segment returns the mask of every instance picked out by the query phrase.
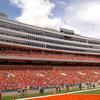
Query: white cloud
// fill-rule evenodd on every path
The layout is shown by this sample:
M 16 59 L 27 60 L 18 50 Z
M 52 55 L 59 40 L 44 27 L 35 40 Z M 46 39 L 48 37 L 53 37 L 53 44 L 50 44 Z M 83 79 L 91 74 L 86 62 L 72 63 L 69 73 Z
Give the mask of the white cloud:
M 100 38 L 100 5 L 100 0 L 72 0 L 72 2 L 68 3 L 64 1 L 65 2 L 58 2 L 59 5 L 67 5 L 65 9 L 64 15 L 58 16 L 60 17 L 55 17 L 53 12 L 51 11 L 57 7 L 55 3 L 56 2 L 52 2 L 49 0 L 10 0 L 12 4 L 13 4 L 20 8 L 21 10 L 21 15 L 15 19 L 21 22 L 33 25 L 44 27 L 56 28 L 57 30 L 60 27 L 62 27 L 75 30 L 75 32 L 80 34 L 83 35 L 91 37 Z M 52 16 L 52 18 L 49 17 Z
M 53 16 L 52 10 L 54 9 L 55 5 L 54 3 L 50 2 L 50 0 L 10 0 L 11 2 L 21 9 L 21 15 L 18 17 L 16 19 L 21 22 L 29 24 L 38 26 L 45 27 L 57 28 L 59 25 L 61 21 L 61 19 L 56 17 L 53 17 L 52 19 L 48 16 Z
M 80 32 L 80 34 L 91 37 L 100 38 L 100 13 L 99 15 L 100 11 L 100 0 L 83 0 L 85 1 L 81 0 L 83 1 L 80 0 L 80 1 L 72 3 L 67 7 L 65 9 L 65 14 L 64 19 L 67 24 L 73 27 Z

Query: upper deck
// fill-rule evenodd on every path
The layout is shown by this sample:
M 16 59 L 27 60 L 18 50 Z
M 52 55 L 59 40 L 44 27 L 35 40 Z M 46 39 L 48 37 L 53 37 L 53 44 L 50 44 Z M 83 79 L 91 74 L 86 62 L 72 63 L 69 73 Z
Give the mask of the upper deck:
M 46 49 L 58 50 L 69 51 L 75 52 L 90 53 L 100 53 L 100 40 L 92 38 L 85 37 L 78 35 L 75 34 L 74 31 L 70 30 L 62 29 L 60 31 L 56 31 L 44 28 L 37 27 L 25 24 L 15 21 L 10 20 L 5 18 L 0 17 L 0 43 L 4 43 L 11 44 L 21 45 L 29 47 L 34 47 Z

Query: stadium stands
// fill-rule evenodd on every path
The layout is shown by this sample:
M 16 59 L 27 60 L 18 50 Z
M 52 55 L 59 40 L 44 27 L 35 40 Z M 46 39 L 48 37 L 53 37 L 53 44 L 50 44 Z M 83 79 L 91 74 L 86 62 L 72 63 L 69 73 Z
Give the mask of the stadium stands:
M 54 30 L 37 27 L 25 24 L 10 20 L 9 19 L 0 17 L 0 90 L 16 90 L 20 88 L 25 88 L 29 87 L 34 88 L 39 88 L 40 86 L 49 87 L 54 87 L 58 85 L 71 84 L 77 84 L 81 82 L 97 82 L 100 78 L 100 41 L 97 39 L 89 38 L 76 34 L 74 34 L 74 31 L 62 29 L 59 31 L 54 31 Z
M 54 59 L 58 59 L 71 60 L 89 60 L 92 61 L 90 60 L 95 61 L 100 61 L 100 57 L 98 56 L 92 55 L 88 55 L 84 54 L 86 55 L 79 54 L 75 54 L 65 53 L 51 52 L 40 50 L 42 51 L 34 50 L 26 50 L 15 48 L 6 48 L 8 47 L 5 48 L 1 47 L 0 50 L 0 55 L 5 56 L 11 56 L 15 57 L 13 56 L 17 57 L 21 56 L 19 57 L 24 57 L 39 58 L 45 58 L 52 59 L 50 58 Z
M 81 82 L 85 82 L 83 83 L 90 82 L 98 82 L 96 81 L 100 80 L 100 70 L 96 68 L 85 68 L 87 67 L 80 68 L 80 66 L 76 67 L 77 68 L 72 68 L 69 66 L 68 68 L 64 67 L 61 67 L 61 66 L 57 69 L 50 70 L 52 69 L 46 70 L 39 70 L 41 69 L 34 70 L 34 67 L 36 68 L 37 67 L 44 67 L 42 66 L 32 66 L 31 65 L 31 69 L 28 69 L 28 67 L 29 65 L 28 66 L 24 65 L 23 67 L 26 67 L 27 69 L 24 69 L 24 68 L 21 70 L 16 69 L 17 67 L 17 65 L 8 65 L 8 67 L 10 66 L 16 68 L 14 69 L 12 68 L 11 70 L 9 67 L 9 70 L 5 69 L 6 70 L 0 70 L 0 86 L 2 89 L 3 90 L 16 90 L 20 88 L 25 88 L 29 87 L 34 88 L 38 88 L 39 86 L 52 87 L 59 85 L 70 84 L 77 84 Z M 0 68 L 6 66 L 4 65 L 0 65 Z M 45 66 L 45 69 L 50 67 L 52 66 Z M 19 67 L 20 69 L 22 65 L 19 65 Z M 32 68 L 33 67 L 33 70 Z

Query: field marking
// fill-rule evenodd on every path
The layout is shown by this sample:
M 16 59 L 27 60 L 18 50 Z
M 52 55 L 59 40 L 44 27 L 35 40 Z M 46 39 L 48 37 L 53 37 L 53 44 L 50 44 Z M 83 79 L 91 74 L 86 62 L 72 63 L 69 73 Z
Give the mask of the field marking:
M 70 92 L 66 93 L 56 94 L 43 96 L 33 97 L 28 98 L 16 99 L 17 100 L 25 100 L 38 98 L 42 98 L 54 96 L 60 95 L 71 94 L 84 92 L 89 91 L 95 90 L 99 90 L 100 88 L 95 88 L 97 89 L 92 89 L 79 91 Z

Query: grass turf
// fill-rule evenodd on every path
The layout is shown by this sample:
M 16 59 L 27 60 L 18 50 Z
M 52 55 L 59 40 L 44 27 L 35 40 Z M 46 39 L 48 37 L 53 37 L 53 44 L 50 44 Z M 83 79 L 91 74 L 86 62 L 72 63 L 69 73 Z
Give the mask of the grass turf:
M 98 90 L 94 90 L 82 92 L 78 93 L 74 93 L 77 94 L 99 94 L 100 96 L 100 89 Z
M 26 94 L 23 96 L 14 95 L 12 96 L 6 96 L 2 97 L 2 100 L 14 100 L 14 97 L 17 99 L 30 97 L 34 97 L 41 96 L 52 95 L 53 93 L 54 92 L 47 92 L 42 95 L 37 93 L 35 94 Z M 77 93 L 74 94 L 100 94 L 100 89 L 98 90 L 94 90 L 88 91 Z M 62 90 L 62 91 L 54 93 L 56 94 L 66 93 L 66 90 Z M 69 92 L 79 91 L 79 89 L 75 88 L 77 89 L 70 90 Z

